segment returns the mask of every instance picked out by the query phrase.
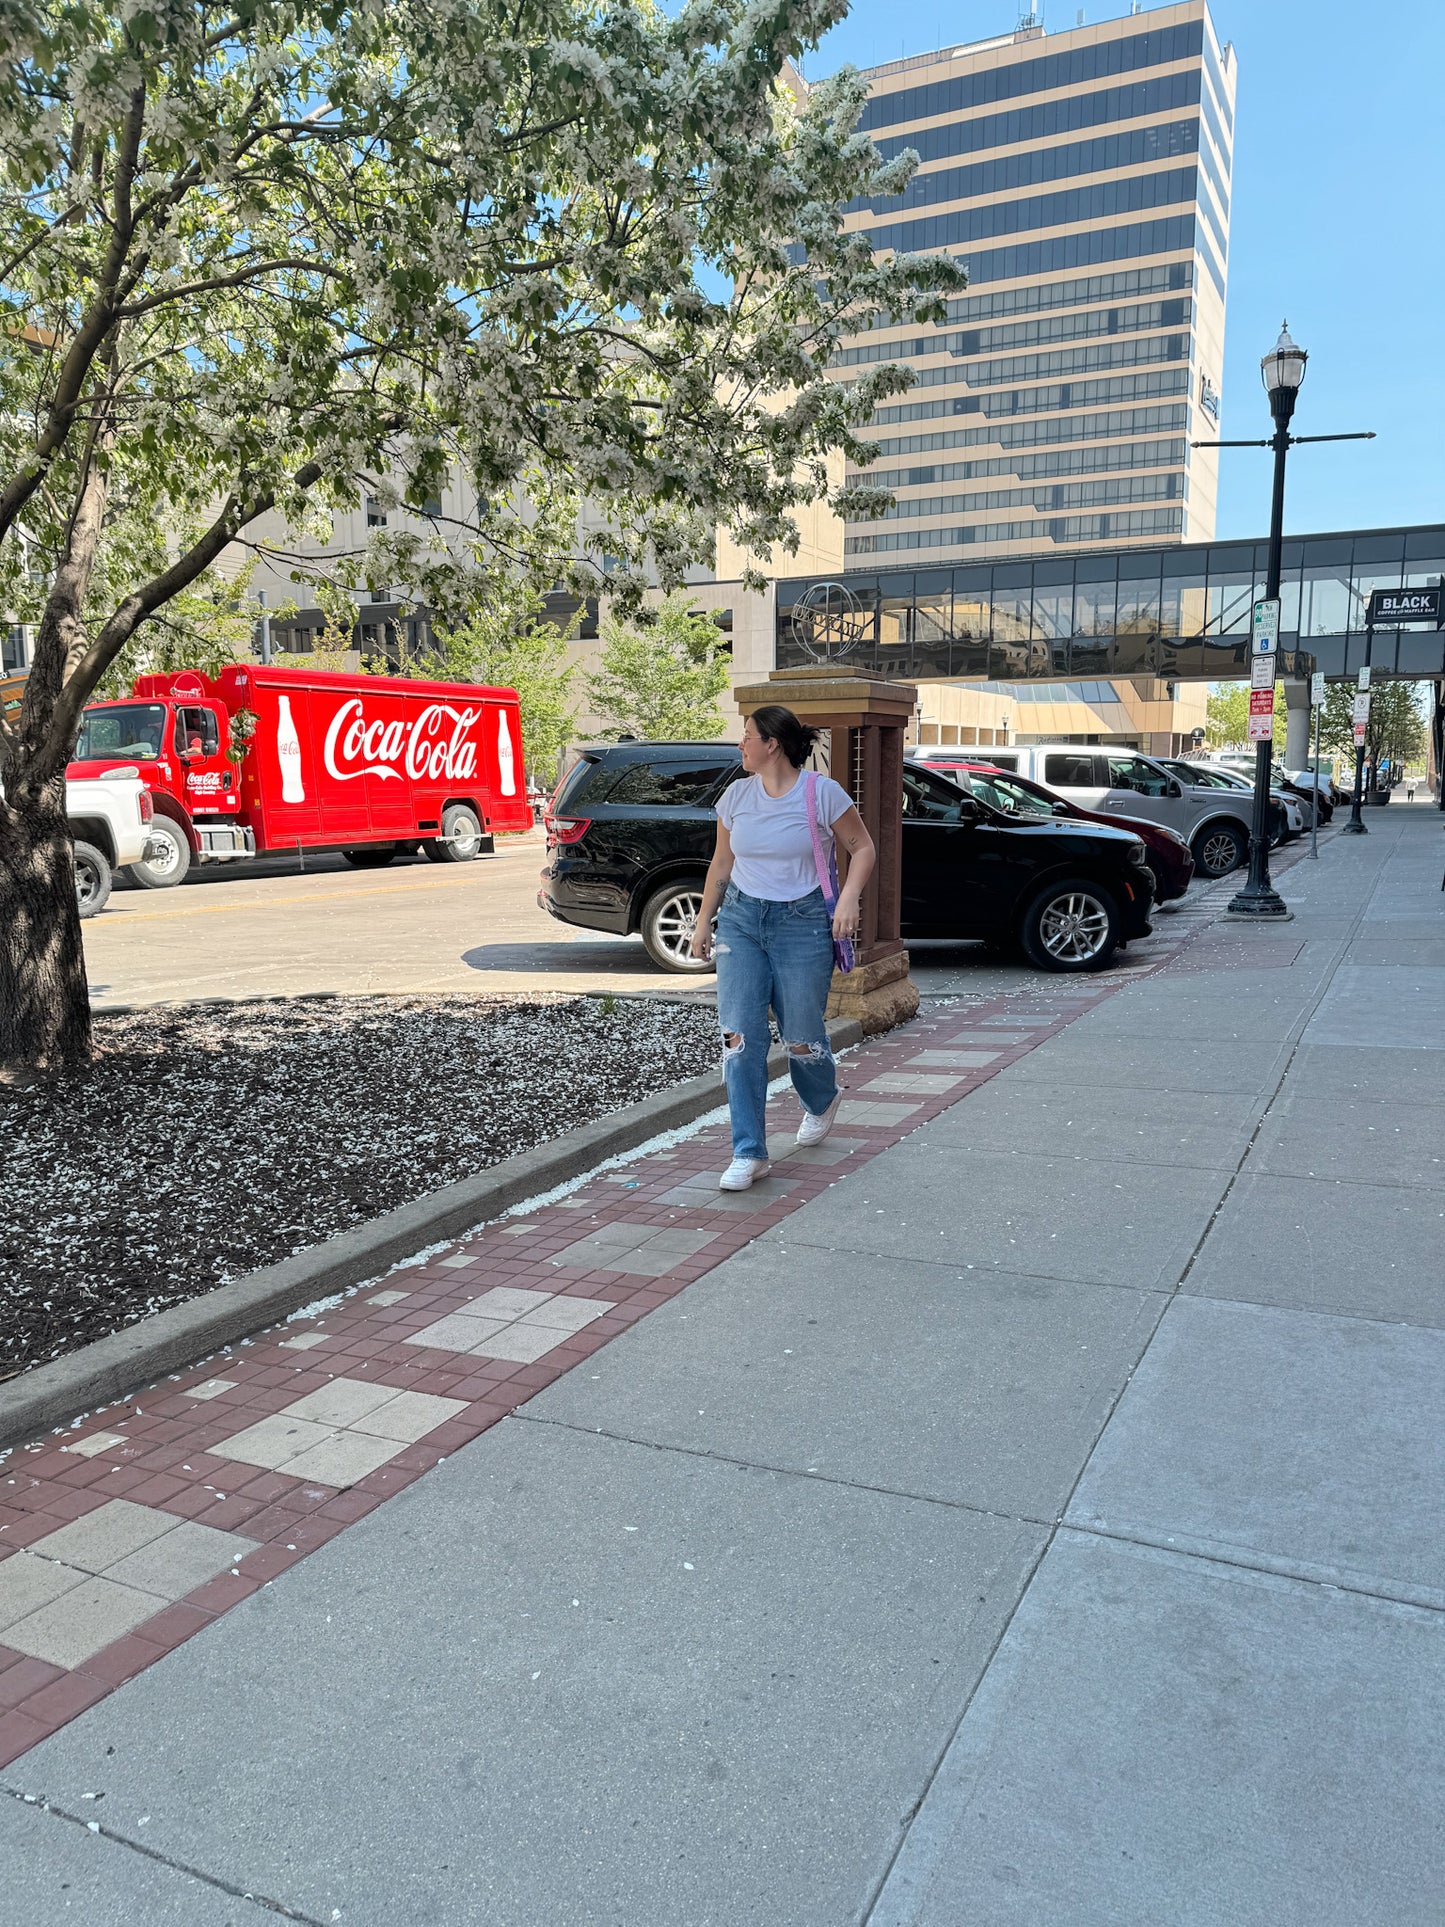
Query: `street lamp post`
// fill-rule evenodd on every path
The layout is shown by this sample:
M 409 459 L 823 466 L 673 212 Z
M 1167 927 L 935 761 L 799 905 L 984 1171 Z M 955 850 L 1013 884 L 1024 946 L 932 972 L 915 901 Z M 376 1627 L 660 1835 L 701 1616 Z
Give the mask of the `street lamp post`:
M 1261 361 L 1262 382 L 1268 396 L 1276 432 L 1267 440 L 1194 441 L 1194 447 L 1254 446 L 1272 448 L 1274 459 L 1271 513 L 1267 557 L 1265 601 L 1279 604 L 1282 568 L 1282 535 L 1286 460 L 1289 449 L 1297 443 L 1374 438 L 1373 431 L 1321 436 L 1291 436 L 1289 429 L 1308 356 L 1290 337 L 1286 322 L 1273 349 Z M 1227 906 L 1229 914 L 1251 918 L 1288 918 L 1292 913 L 1272 885 L 1269 868 L 1269 818 L 1272 739 L 1257 743 L 1255 783 L 1248 880 Z
M 1291 439 L 1288 431 L 1306 369 L 1307 353 L 1292 342 L 1285 324 L 1274 349 L 1261 360 L 1261 372 L 1276 430 L 1270 442 L 1274 456 L 1265 592 L 1265 600 L 1277 603 L 1280 595 L 1286 461 Z M 1273 740 L 1268 738 L 1256 744 L 1255 790 L 1247 883 L 1227 906 L 1232 914 L 1282 918 L 1290 913 L 1272 883 L 1269 868 L 1269 814 Z
M 1361 814 L 1364 764 L 1366 751 L 1364 737 L 1356 745 L 1355 760 L 1354 785 L 1350 818 L 1342 828 L 1342 834 L 1368 835 L 1367 826 L 1363 823 Z M 1365 689 L 1368 694 L 1368 672 L 1371 666 L 1374 625 L 1367 619 L 1364 665 L 1365 673 Z

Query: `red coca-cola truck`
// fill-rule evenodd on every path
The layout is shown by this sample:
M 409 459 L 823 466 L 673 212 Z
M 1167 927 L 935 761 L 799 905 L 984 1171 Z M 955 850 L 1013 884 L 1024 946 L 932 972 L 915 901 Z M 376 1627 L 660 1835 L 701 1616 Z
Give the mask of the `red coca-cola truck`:
M 155 814 L 150 858 L 126 873 L 150 888 L 181 881 L 193 861 L 241 860 L 264 854 L 313 850 L 340 851 L 358 867 L 380 867 L 401 851 L 419 848 L 436 861 L 467 861 L 490 847 L 493 833 L 529 828 L 518 698 L 511 689 L 249 665 L 232 666 L 214 679 L 195 672 L 140 676 L 129 699 L 87 706 L 69 775 L 88 777 L 118 766 L 136 768 L 152 792 Z

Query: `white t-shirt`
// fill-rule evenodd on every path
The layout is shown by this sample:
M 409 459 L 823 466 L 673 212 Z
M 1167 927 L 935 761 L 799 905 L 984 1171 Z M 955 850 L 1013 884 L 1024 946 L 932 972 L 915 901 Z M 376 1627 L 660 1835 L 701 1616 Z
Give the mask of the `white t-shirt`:
M 770 797 L 758 775 L 747 776 L 726 788 L 715 807 L 718 819 L 729 832 L 733 857 L 732 883 L 746 895 L 766 901 L 795 901 L 820 887 L 805 806 L 807 772 L 799 771 L 795 785 L 780 797 Z M 825 861 L 834 824 L 854 803 L 837 781 L 819 774 L 815 788 L 815 806 L 822 833 Z

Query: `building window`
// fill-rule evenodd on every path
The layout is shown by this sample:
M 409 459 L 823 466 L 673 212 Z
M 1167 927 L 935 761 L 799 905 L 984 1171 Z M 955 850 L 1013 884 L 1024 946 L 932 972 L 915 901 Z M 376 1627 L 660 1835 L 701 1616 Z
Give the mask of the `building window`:
M 1202 55 L 1207 37 L 1201 20 L 1174 27 L 1104 40 L 1091 46 L 1017 62 L 924 85 L 877 93 L 867 104 L 858 124 L 863 131 L 964 112 L 969 108 L 1035 93 L 1048 93 L 1148 67 L 1169 65 Z
M 973 117 L 878 140 L 877 145 L 885 161 L 908 148 L 915 150 L 924 164 L 962 154 L 1053 138 L 1057 135 L 1195 106 L 1201 100 L 1201 73 L 1197 68 L 1130 84 L 1057 99 L 1001 113 Z M 1226 149 L 1221 131 L 1214 136 L 1222 152 Z M 1214 116 L 1213 102 L 1207 101 L 1206 115 Z
M 374 497 L 368 496 L 365 503 L 366 525 L 370 528 L 387 527 L 387 513 L 383 506 Z
M 1193 118 L 1062 145 L 1009 154 L 984 162 L 915 175 L 901 194 L 851 202 L 849 212 L 867 208 L 875 215 L 899 213 L 903 210 L 1006 192 L 1080 175 L 1117 171 L 1199 152 L 1200 122 Z
M 0 670 L 7 674 L 17 674 L 26 670 L 28 663 L 28 652 L 26 631 L 24 625 L 12 624 L 6 627 L 0 638 Z
M 1081 224 L 1150 208 L 1195 201 L 1198 194 L 1197 168 L 1189 166 L 1163 172 L 1099 182 L 1085 187 L 1000 202 L 943 215 L 887 223 L 863 230 L 874 250 L 890 248 L 902 252 L 926 251 L 1047 227 Z

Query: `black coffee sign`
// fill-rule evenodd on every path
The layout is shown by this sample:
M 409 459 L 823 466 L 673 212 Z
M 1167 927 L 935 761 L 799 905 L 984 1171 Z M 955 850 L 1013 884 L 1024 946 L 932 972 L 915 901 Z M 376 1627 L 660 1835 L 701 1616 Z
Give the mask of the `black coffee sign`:
M 1419 622 L 1439 623 L 1442 618 L 1442 589 L 1438 586 L 1424 588 L 1396 590 L 1377 590 L 1370 593 L 1366 620 L 1373 625 L 1386 625 Z

